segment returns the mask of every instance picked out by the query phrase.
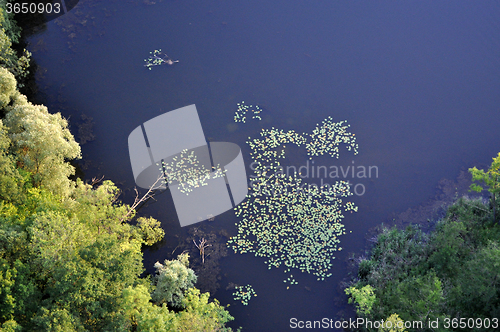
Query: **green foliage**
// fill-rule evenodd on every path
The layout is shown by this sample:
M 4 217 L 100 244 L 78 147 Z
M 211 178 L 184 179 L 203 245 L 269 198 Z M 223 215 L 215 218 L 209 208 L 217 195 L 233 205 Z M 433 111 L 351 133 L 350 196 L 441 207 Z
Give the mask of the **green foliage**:
M 361 279 L 364 279 L 369 276 L 372 271 L 375 267 L 375 261 L 364 259 L 362 259 L 359 263 L 358 269 L 358 273 Z
M 150 246 L 162 240 L 164 235 L 164 231 L 161 227 L 161 223 L 155 219 L 150 217 L 151 218 L 140 217 L 137 221 L 137 228 L 136 233 L 141 240 L 146 245 Z
M 393 282 L 389 283 L 387 288 L 381 292 L 380 297 L 383 298 L 384 305 L 377 308 L 384 317 L 389 313 L 397 310 L 405 321 L 425 321 L 429 318 L 435 319 L 436 317 L 443 318 L 438 314 L 442 312 L 443 296 L 443 291 L 441 285 L 441 281 L 436 277 L 435 272 L 431 271 L 423 276 L 405 278 L 402 282 Z
M 0 332 L 18 332 L 22 331 L 22 328 L 16 321 L 12 320 L 8 320 L 2 324 L 0 328 Z
M 356 310 L 359 316 L 368 316 L 371 312 L 373 306 L 376 300 L 376 296 L 373 289 L 371 285 L 366 285 L 359 289 L 353 286 L 346 289 L 345 290 L 346 295 L 351 296 L 348 303 L 355 303 L 357 308 Z
M 27 257 L 27 234 L 19 226 L 15 225 L 7 225 L 3 223 L 0 226 L 0 259 L 4 259 L 8 260 L 9 264 L 13 264 L 17 259 L 22 259 Z
M 394 313 L 385 320 L 385 322 L 382 327 L 379 328 L 379 332 L 404 332 L 408 331 L 404 328 L 404 321 L 397 315 L 399 314 Z
M 21 323 L 23 325 L 26 321 L 30 319 L 39 308 L 42 294 L 41 293 L 35 277 L 37 272 L 30 264 L 29 262 L 23 262 L 20 260 L 16 260 L 12 266 L 12 267 L 16 272 L 15 284 L 11 290 L 15 299 L 14 316 L 17 322 Z
M 5 33 L 8 37 L 13 43 L 18 43 L 21 33 L 21 29 L 16 23 L 14 19 L 14 13 L 6 13 L 6 1 L 2 1 L 0 4 L 0 26 L 4 29 Z M 13 2 L 11 0 L 7 2 Z
M 42 271 L 51 271 L 58 266 L 64 265 L 73 258 L 78 250 L 92 240 L 91 233 L 86 227 L 75 218 L 70 219 L 65 215 L 52 211 L 38 213 L 34 217 L 33 224 L 27 229 L 30 236 L 30 248 L 34 257 L 33 263 L 42 268 Z
M 174 323 L 173 329 L 168 329 L 175 331 L 216 331 L 221 330 L 226 322 L 233 320 L 233 317 L 221 306 L 217 300 L 213 302 L 209 303 L 209 293 L 200 294 L 199 290 L 195 288 L 190 288 L 186 293 L 182 302 L 185 309 L 179 313 L 177 319 Z
M 378 237 L 370 258 L 360 262 L 358 280 L 354 285 L 344 291 L 351 296 L 351 302 L 357 303 L 358 315 L 365 316 L 372 321 L 391 318 L 395 312 L 404 321 L 423 321 L 459 317 L 497 317 L 500 313 L 500 248 L 498 241 L 500 237 L 500 225 L 486 221 L 491 217 L 488 207 L 480 200 L 462 198 L 449 208 L 446 216 L 428 236 L 413 226 L 404 230 L 384 229 Z M 372 287 L 375 300 L 369 311 L 362 310 L 353 294 L 354 288 L 359 292 L 364 287 Z M 389 329 L 385 326 L 378 331 L 399 331 Z M 445 331 L 442 325 L 438 331 Z M 432 330 L 424 328 L 425 332 Z
M 0 259 L 0 320 L 3 321 L 9 320 L 13 318 L 14 309 L 15 305 L 15 299 L 12 294 L 11 288 L 15 285 L 16 270 L 11 268 L 8 263 L 5 259 Z
M 4 8 L 0 8 L 0 66 L 8 70 L 15 76 L 18 81 L 27 76 L 31 53 L 24 49 L 22 56 L 18 56 L 12 48 L 12 41 L 17 42 L 20 34 L 15 24 L 12 20 L 6 19 Z
M 185 309 L 177 313 L 168 310 L 167 305 L 157 306 L 150 302 L 151 297 L 146 287 L 142 285 L 135 287 L 128 287 L 124 289 L 120 305 L 123 315 L 123 320 L 122 325 L 126 328 L 125 330 L 166 332 L 171 331 L 195 332 L 202 331 L 231 331 L 228 329 L 224 328 L 225 323 L 234 319 L 217 301 L 209 302 L 209 293 L 200 294 L 199 290 L 195 288 L 190 288 L 186 292 L 182 302 Z
M 1 220 L 7 224 L 20 226 L 24 228 L 28 227 L 33 221 L 33 215 L 38 212 L 49 211 L 49 210 L 56 211 L 62 211 L 62 204 L 59 198 L 44 188 L 29 188 L 29 186 L 25 186 L 23 194 L 23 199 L 18 204 L 6 203 L 4 200 L 0 210 L 0 214 Z
M 6 203 L 0 211 L 0 298 L 0 323 L 6 323 L 4 330 L 20 325 L 27 330 L 48 331 L 104 331 L 108 330 L 125 331 L 171 331 L 178 327 L 182 330 L 199 330 L 196 324 L 209 328 L 216 326 L 220 331 L 230 315 L 216 302 L 208 303 L 208 295 L 191 296 L 186 303 L 184 293 L 197 282 L 194 273 L 188 266 L 188 255 L 182 255 L 174 262 L 166 262 L 165 267 L 159 270 L 158 282 L 155 292 L 171 299 L 171 305 L 186 306 L 190 311 L 184 315 L 170 311 L 166 305 L 160 306 L 154 304 L 149 293 L 148 280 L 139 278 L 143 271 L 141 245 L 154 243 L 162 238 L 163 234 L 160 223 L 152 218 L 139 218 L 135 226 L 126 222 L 136 216 L 134 212 L 129 213 L 130 207 L 118 201 L 119 189 L 109 180 L 96 187 L 77 181 L 71 194 L 65 198 L 55 195 L 43 187 L 26 189 L 21 203 Z M 139 302 L 140 306 L 134 311 L 127 299 Z M 127 295 L 126 289 L 135 291 Z
M 472 175 L 472 180 L 481 182 L 485 184 L 492 197 L 493 213 L 493 220 L 496 221 L 496 208 L 497 204 L 496 197 L 499 192 L 500 194 L 500 153 L 498 153 L 498 156 L 494 158 L 492 163 L 488 171 L 480 170 L 475 167 L 469 169 L 469 171 Z M 470 187 L 471 190 L 477 192 L 481 192 L 485 189 L 476 183 L 472 183 Z
M 88 330 L 101 330 L 113 323 L 117 308 L 117 303 L 123 288 L 146 281 L 138 278 L 143 269 L 141 264 L 142 256 L 140 251 L 122 248 L 121 244 L 113 237 L 100 237 L 93 243 L 82 248 L 73 254 L 65 264 L 56 265 L 50 270 L 51 274 L 44 274 L 42 281 L 45 286 L 43 296 L 42 305 L 51 312 L 65 309 L 74 319 L 79 321 Z M 42 318 L 43 314 L 39 312 L 37 316 Z
M 123 224 L 124 218 L 130 208 L 128 206 L 121 204 L 117 201 L 120 191 L 112 182 L 107 180 L 102 182 L 102 184 L 95 188 L 88 184 L 83 183 L 80 179 L 77 179 L 75 188 L 69 200 L 65 201 L 66 211 L 74 214 L 77 218 L 94 232 L 100 234 L 104 231 L 111 233 L 118 233 L 127 239 L 131 236 L 125 233 L 130 233 L 130 227 Z M 132 213 L 131 217 L 135 216 Z
M 36 310 L 36 302 L 39 298 L 34 282 L 29 278 L 30 270 L 28 266 L 17 259 L 14 264 L 10 264 L 7 260 L 0 258 L 0 322 L 10 321 L 16 318 L 16 320 L 22 320 L 25 315 Z
M 41 308 L 41 314 L 34 319 L 34 325 L 36 329 L 41 331 L 60 332 L 81 332 L 86 331 L 83 325 L 72 315 L 65 309 L 59 309 L 49 310 L 45 308 Z
M 152 298 L 155 303 L 160 304 L 166 303 L 176 308 L 182 308 L 183 304 L 184 292 L 193 287 L 197 280 L 197 278 L 193 270 L 188 268 L 189 262 L 189 254 L 180 254 L 176 260 L 165 260 L 163 265 L 157 261 L 154 265 L 157 271 L 157 275 L 155 279 L 156 288 L 152 294 Z
M 161 306 L 157 306 L 151 303 L 151 296 L 146 286 L 142 285 L 139 285 L 135 287 L 130 286 L 124 289 L 122 293 L 122 297 L 120 301 L 120 305 L 124 321 L 123 325 L 127 328 L 127 332 L 130 329 L 138 331 L 158 331 L 160 332 L 167 331 L 166 327 L 175 319 L 175 314 L 169 311 L 165 305 Z
M 57 195 L 68 196 L 73 186 L 68 177 L 74 174 L 74 168 L 65 160 L 80 158 L 80 147 L 68 129 L 68 123 L 59 113 L 50 114 L 45 106 L 31 104 L 24 97 L 20 97 L 13 106 L 9 107 L 4 123 L 8 128 L 8 133 L 13 149 L 22 168 L 32 173 L 35 185 L 42 185 Z
M 500 313 L 500 245 L 495 241 L 482 248 L 474 254 L 466 262 L 459 271 L 456 277 L 456 281 L 454 286 L 450 292 L 450 303 L 454 309 L 456 315 L 464 317 L 466 313 L 474 312 L 477 317 L 498 317 Z
M 21 198 L 21 187 L 23 186 L 24 180 L 15 164 L 15 160 L 8 152 L 11 142 L 7 135 L 7 131 L 1 119 L 0 122 L 0 199 L 8 202 L 19 201 Z M 0 81 L 1 79 L 1 70 L 4 68 L 0 68 Z M 0 104 L 2 96 L 0 91 Z
M 17 90 L 17 82 L 15 76 L 6 69 L 0 66 L 0 110 L 4 110 L 8 105 L 12 103 L 12 102 L 19 92 Z
M 372 258 L 362 263 L 363 270 L 361 270 L 367 283 L 371 284 L 377 289 L 381 289 L 385 288 L 387 282 L 395 279 L 398 281 L 414 272 L 414 267 L 419 265 L 425 258 L 425 245 L 429 239 L 417 227 L 408 227 L 404 230 L 400 231 L 395 228 L 391 229 L 384 228 L 378 238 L 378 242 L 372 250 Z
M 446 278 L 453 277 L 461 268 L 464 260 L 470 252 L 470 248 L 467 247 L 465 243 L 464 238 L 466 231 L 465 225 L 461 222 L 448 221 L 446 224 L 442 223 L 438 226 L 439 230 L 434 235 L 432 244 L 434 244 L 437 248 L 431 252 L 428 261 L 428 265 L 438 271 L 439 275 Z
M 495 194 L 500 192 L 500 153 L 498 153 L 498 156 L 494 158 L 492 163 L 488 171 L 480 170 L 475 167 L 468 169 L 472 176 L 473 181 L 479 181 L 484 183 L 489 188 L 487 188 L 490 193 Z M 475 183 L 471 184 L 471 190 L 478 192 L 484 191 L 483 187 Z

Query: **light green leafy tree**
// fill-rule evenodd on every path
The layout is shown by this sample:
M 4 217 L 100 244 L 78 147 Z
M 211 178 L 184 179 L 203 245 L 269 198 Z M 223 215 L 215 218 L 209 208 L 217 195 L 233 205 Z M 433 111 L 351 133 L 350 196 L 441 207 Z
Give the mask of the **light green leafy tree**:
M 405 332 L 407 331 L 404 326 L 404 321 L 400 318 L 398 314 L 394 313 L 385 320 L 383 324 L 379 329 L 379 332 Z
M 356 310 L 359 315 L 368 316 L 371 312 L 373 306 L 376 300 L 376 296 L 373 288 L 371 285 L 367 285 L 359 289 L 353 286 L 349 287 L 350 288 L 345 289 L 345 293 L 350 297 L 348 301 L 350 304 L 354 302 L 356 305 Z
M 13 74 L 6 69 L 0 66 L 0 110 L 4 110 L 6 106 L 10 104 L 19 93 L 16 86 L 17 82 Z
M 23 183 L 23 178 L 16 167 L 14 158 L 9 153 L 9 148 L 11 144 L 10 140 L 7 135 L 7 131 L 1 119 L 0 122 L 0 199 L 8 202 L 17 201 L 21 198 L 21 187 Z
M 68 177 L 74 174 L 74 168 L 66 160 L 80 158 L 81 154 L 80 147 L 68 129 L 68 122 L 62 118 L 61 113 L 50 114 L 45 106 L 30 104 L 22 94 L 15 102 L 14 106 L 10 107 L 3 124 L 8 128 L 8 133 L 19 162 L 22 167 L 33 174 L 34 185 L 42 185 L 54 193 L 61 196 L 68 196 L 73 186 Z
M 40 311 L 40 315 L 36 316 L 33 320 L 37 330 L 41 331 L 60 332 L 83 332 L 87 330 L 85 328 L 78 318 L 73 315 L 66 309 L 55 308 L 51 310 L 49 310 L 43 306 Z
M 120 233 L 120 235 L 128 239 L 130 235 L 124 232 L 130 233 L 130 225 L 126 224 L 122 222 L 123 216 L 127 214 L 129 207 L 118 202 L 118 196 L 121 194 L 119 188 L 112 182 L 108 180 L 103 181 L 100 185 L 94 188 L 92 185 L 85 183 L 79 179 L 77 179 L 75 188 L 70 196 L 71 199 L 64 202 L 66 209 L 77 216 L 78 219 L 92 229 L 95 233 L 100 234 L 104 231 L 111 233 Z M 131 213 L 131 218 L 135 215 Z
M 469 169 L 469 171 L 472 175 L 472 180 L 482 182 L 489 188 L 486 189 L 490 192 L 493 205 L 493 216 L 494 222 L 496 219 L 496 197 L 499 192 L 500 194 L 500 153 L 498 153 L 498 156 L 494 158 L 492 163 L 488 170 L 489 171 L 480 170 L 475 167 Z M 476 183 L 472 183 L 470 187 L 471 190 L 478 192 L 483 192 L 484 188 Z
M 209 293 L 200 294 L 199 290 L 195 288 L 191 288 L 184 293 L 183 304 L 185 309 L 177 313 L 169 310 L 165 303 L 160 306 L 154 305 L 151 301 L 151 297 L 147 289 L 143 284 L 135 287 L 130 286 L 124 289 L 122 294 L 122 298 L 119 303 L 124 319 L 121 325 L 128 331 L 153 331 L 157 332 L 180 331 L 186 332 L 211 331 L 231 331 L 231 329 L 224 327 L 226 323 L 235 319 L 215 300 L 209 303 Z
M 62 211 L 62 206 L 60 197 L 55 195 L 51 192 L 44 188 L 38 187 L 37 188 L 29 187 L 30 182 L 29 175 L 23 180 L 25 188 L 20 188 L 23 190 L 22 195 L 22 200 L 19 202 L 3 204 L 3 209 L 0 209 L 0 214 L 6 223 L 20 226 L 24 228 L 29 227 L 32 223 L 34 214 L 46 211 Z M 0 207 L 2 207 L 1 202 Z
M 69 218 L 65 215 L 52 211 L 40 213 L 34 216 L 33 224 L 27 229 L 30 236 L 30 245 L 34 258 L 33 263 L 43 268 L 39 271 L 45 271 L 50 274 L 56 266 L 60 266 L 65 264 L 75 256 L 80 248 L 91 243 L 94 239 L 91 232 L 81 223 L 75 218 Z
M 197 280 L 197 277 L 192 269 L 189 268 L 189 254 L 180 254 L 176 260 L 165 260 L 163 264 L 157 262 L 154 266 L 157 272 L 157 276 L 155 277 L 156 287 L 152 295 L 152 298 L 155 303 L 161 304 L 166 303 L 177 308 L 182 308 L 183 304 L 184 292 L 193 287 Z
M 226 330 L 224 327 L 225 323 L 233 320 L 234 319 L 219 303 L 215 298 L 214 302 L 208 303 L 210 295 L 209 293 L 204 293 L 200 295 L 200 290 L 191 287 L 185 294 L 185 296 L 182 302 L 185 308 L 184 310 L 178 313 L 177 318 L 174 322 L 173 327 L 169 330 L 176 331 L 190 331 L 194 332 L 199 331 L 217 331 Z
M 39 281 L 44 284 L 42 306 L 51 312 L 64 309 L 73 317 L 75 321 L 80 321 L 87 331 L 115 330 L 110 328 L 114 323 L 118 308 L 118 302 L 124 288 L 138 284 L 146 284 L 147 280 L 138 277 L 144 271 L 142 264 L 142 253 L 135 248 L 124 248 L 114 235 L 104 235 L 100 236 L 91 244 L 79 249 L 66 264 L 57 265 L 44 273 L 45 277 Z M 43 312 L 38 312 L 37 317 L 43 318 Z
M 161 227 L 161 223 L 155 219 L 151 217 L 147 218 L 143 217 L 137 218 L 137 224 L 135 228 L 135 232 L 137 237 L 146 245 L 150 246 L 162 240 L 164 236 L 164 231 Z
M 23 55 L 19 56 L 16 53 L 12 48 L 12 38 L 16 41 L 19 36 L 17 29 L 11 22 L 11 20 L 5 20 L 3 8 L 0 7 L 0 65 L 10 71 L 19 80 L 23 78 L 28 74 L 28 70 L 31 54 L 31 53 L 26 50 L 23 51 Z
M 114 233 L 121 239 L 129 241 L 133 241 L 150 246 L 163 239 L 164 231 L 161 227 L 161 223 L 154 218 L 138 217 L 136 225 L 132 225 L 126 222 L 133 219 L 136 215 L 135 210 L 131 207 L 118 201 L 120 191 L 118 187 L 108 180 L 103 181 L 101 185 L 95 187 L 82 181 L 77 179 L 75 188 L 70 196 L 69 200 L 64 201 L 64 205 L 67 211 L 74 214 L 81 222 L 85 224 L 96 233 L 100 234 L 104 231 L 108 233 Z
M 167 326 L 173 324 L 171 323 L 175 318 L 175 314 L 169 311 L 166 305 L 159 306 L 155 305 L 151 302 L 151 296 L 146 286 L 142 285 L 139 285 L 135 287 L 130 286 L 124 289 L 122 293 L 122 297 L 119 303 L 124 320 L 123 324 L 127 330 L 144 331 L 150 331 L 167 332 Z
M 8 320 L 2 324 L 0 328 L 0 332 L 19 332 L 23 331 L 22 326 L 21 326 L 14 320 Z

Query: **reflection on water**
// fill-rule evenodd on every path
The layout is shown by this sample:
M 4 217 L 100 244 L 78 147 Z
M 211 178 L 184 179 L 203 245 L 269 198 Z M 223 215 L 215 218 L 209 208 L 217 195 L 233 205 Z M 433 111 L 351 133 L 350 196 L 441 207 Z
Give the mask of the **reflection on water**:
M 287 290 L 283 279 L 289 277 L 276 269 L 268 270 L 261 257 L 230 254 L 220 260 L 220 287 L 215 295 L 223 303 L 237 304 L 227 284 L 252 285 L 258 295 L 247 306 L 231 305 L 230 312 L 237 318 L 233 326 L 243 326 L 246 331 L 288 330 L 291 317 L 306 320 L 352 316 L 352 310 L 343 302 L 339 281 L 347 275 L 346 257 L 364 247 L 364 238 L 369 229 L 381 223 L 392 211 L 403 211 L 433 196 L 436 185 L 441 178 L 454 178 L 460 168 L 487 162 L 498 152 L 500 65 L 499 23 L 500 5 L 495 1 L 440 3 L 432 1 L 372 3 L 342 2 L 265 1 L 239 2 L 225 0 L 211 3 L 163 1 L 151 6 L 142 2 L 81 0 L 71 12 L 47 24 L 47 30 L 31 37 L 29 48 L 40 67 L 38 75 L 39 97 L 51 110 L 70 118 L 73 133 L 77 134 L 82 114 L 92 118 L 94 140 L 82 145 L 84 158 L 92 162 L 85 171 L 88 178 L 104 175 L 126 190 L 122 200 L 132 201 L 134 184 L 127 148 L 127 136 L 137 126 L 162 113 L 192 104 L 198 105 L 205 136 L 211 140 L 233 142 L 242 147 L 246 159 L 251 151 L 244 142 L 264 128 L 278 127 L 285 131 L 310 132 L 312 122 L 331 116 L 336 120 L 348 119 L 362 148 L 360 154 L 350 159 L 318 158 L 315 163 L 327 166 L 376 165 L 380 174 L 376 179 L 358 179 L 367 188 L 364 195 L 354 197 L 359 211 L 344 217 L 346 233 L 332 269 L 332 278 L 319 283 L 314 276 L 292 273 L 297 284 Z M 144 207 L 140 212 L 162 221 L 166 236 L 163 246 L 147 249 L 143 264 L 152 273 L 154 262 L 172 258 L 175 247 L 193 234 L 179 227 L 173 204 L 167 191 L 161 201 Z M 262 108 L 262 121 L 233 122 L 235 105 L 242 100 L 249 100 Z M 181 61 L 173 66 L 159 66 L 150 71 L 143 64 L 150 51 L 160 48 Z M 205 223 L 217 233 L 223 229 L 231 236 L 237 234 L 234 212 L 229 211 Z M 290 164 L 304 165 L 309 157 L 301 151 L 290 149 Z

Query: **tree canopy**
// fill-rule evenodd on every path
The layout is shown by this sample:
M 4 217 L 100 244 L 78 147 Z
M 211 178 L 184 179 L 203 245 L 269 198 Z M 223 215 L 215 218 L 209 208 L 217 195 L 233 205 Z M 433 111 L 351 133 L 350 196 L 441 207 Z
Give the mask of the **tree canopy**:
M 492 200 L 493 212 L 493 220 L 496 220 L 496 204 L 497 206 L 496 197 L 499 192 L 500 194 L 500 152 L 497 157 L 493 158 L 493 162 L 487 171 L 477 169 L 476 166 L 468 170 L 472 175 L 472 180 L 482 182 L 489 188 L 487 188 L 491 195 Z M 482 186 L 476 183 L 472 183 L 470 187 L 472 191 L 481 192 L 485 189 Z
M 448 208 L 446 217 L 439 221 L 433 231 L 428 234 L 423 233 L 417 226 L 410 226 L 403 230 L 385 228 L 378 236 L 369 259 L 360 259 L 357 277 L 345 291 L 349 298 L 349 302 L 356 305 L 358 316 L 372 320 L 390 320 L 394 323 L 399 320 L 406 322 L 420 321 L 425 323 L 421 331 L 440 331 L 461 330 L 452 326 L 445 328 L 445 319 L 472 317 L 483 320 L 497 317 L 500 313 L 500 248 L 499 243 L 500 225 L 491 221 L 492 207 L 487 205 L 480 199 L 460 198 L 457 202 Z M 385 325 L 377 331 L 404 331 L 405 326 L 391 329 Z M 424 322 L 440 320 L 439 328 L 430 327 Z M 467 328 L 471 331 L 485 331 L 482 327 Z

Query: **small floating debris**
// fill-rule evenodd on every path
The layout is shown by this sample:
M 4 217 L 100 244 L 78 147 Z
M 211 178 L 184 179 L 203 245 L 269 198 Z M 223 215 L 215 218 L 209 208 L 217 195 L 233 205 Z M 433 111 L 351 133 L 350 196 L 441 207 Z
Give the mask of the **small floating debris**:
M 235 287 L 236 291 L 233 294 L 235 302 L 236 301 L 240 301 L 244 305 L 248 305 L 248 303 L 252 297 L 253 294 L 253 296 L 257 296 L 257 295 L 252 286 L 248 284 L 249 285 L 241 286 L 237 286 Z
M 160 48 L 159 50 L 155 50 L 152 52 L 150 52 L 150 56 L 146 59 L 143 60 L 147 63 L 144 66 L 148 68 L 150 71 L 153 66 L 157 66 L 165 64 L 172 65 L 175 63 L 179 62 L 179 60 L 172 60 L 168 55 L 164 53 L 163 53 Z

